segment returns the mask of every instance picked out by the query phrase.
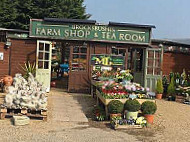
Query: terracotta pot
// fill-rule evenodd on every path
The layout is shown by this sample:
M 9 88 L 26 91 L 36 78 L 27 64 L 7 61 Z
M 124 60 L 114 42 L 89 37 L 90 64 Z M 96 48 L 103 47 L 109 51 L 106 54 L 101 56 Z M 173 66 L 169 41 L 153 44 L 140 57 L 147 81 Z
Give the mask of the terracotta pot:
M 54 81 L 51 82 L 51 87 L 56 87 L 56 82 Z
M 119 114 L 110 114 L 110 119 L 114 117 L 121 117 L 121 113 L 117 113 Z
M 156 99 L 162 99 L 162 94 L 156 94 Z
M 153 124 L 154 116 L 155 115 L 149 114 L 145 114 L 144 116 L 146 119 L 148 123 Z
M 7 76 L 3 77 L 3 81 L 4 85 L 9 86 L 11 86 L 13 82 L 13 80 L 12 76 L 6 75 Z

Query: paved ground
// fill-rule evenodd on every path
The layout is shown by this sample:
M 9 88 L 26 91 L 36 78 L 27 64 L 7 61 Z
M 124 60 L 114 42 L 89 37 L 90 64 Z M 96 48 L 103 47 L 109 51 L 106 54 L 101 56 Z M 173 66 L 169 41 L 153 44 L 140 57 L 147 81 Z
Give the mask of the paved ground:
M 0 142 L 42 142 L 113 142 L 121 142 L 125 141 L 130 142 L 139 141 L 135 138 L 136 137 L 123 132 L 116 132 L 112 130 L 103 123 L 101 124 L 103 127 L 99 127 L 100 123 L 93 123 L 90 118 L 91 111 L 95 101 L 90 95 L 78 94 L 73 94 L 71 95 L 61 91 L 62 90 L 54 90 L 49 94 L 48 105 L 48 121 L 44 122 L 40 120 L 32 120 L 30 125 L 22 126 L 13 126 L 9 119 L 3 120 L 0 121 Z
M 48 121 L 44 122 L 40 120 L 32 120 L 30 125 L 24 126 L 13 126 L 9 119 L 4 120 L 0 120 L 0 142 L 54 142 L 134 142 L 138 141 L 149 142 L 168 142 L 172 141 L 175 142 L 179 141 L 182 142 L 186 142 L 190 141 L 190 127 L 189 129 L 190 121 L 190 106 L 175 102 L 170 102 L 163 100 L 157 100 L 158 110 L 155 116 L 155 121 L 154 125 L 144 129 L 138 130 L 134 129 L 130 129 L 121 131 L 115 131 L 110 128 L 109 122 L 97 122 L 92 120 L 92 111 L 95 101 L 90 95 L 80 94 L 69 94 L 64 92 L 60 90 L 54 90 L 49 94 L 48 105 Z M 0 93 L 0 101 L 2 100 L 2 96 Z
M 53 103 L 52 114 L 52 121 L 57 122 L 57 121 L 70 122 L 88 122 L 88 120 L 84 113 L 83 114 L 82 108 L 78 101 L 74 99 L 73 100 L 73 96 L 69 94 L 64 92 L 54 91 L 54 95 L 52 96 L 51 97 Z

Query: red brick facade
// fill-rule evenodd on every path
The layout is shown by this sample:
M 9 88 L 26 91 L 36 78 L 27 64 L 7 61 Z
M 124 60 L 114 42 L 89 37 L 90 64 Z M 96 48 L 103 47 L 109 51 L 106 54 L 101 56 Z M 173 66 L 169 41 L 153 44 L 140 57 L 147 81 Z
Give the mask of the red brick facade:
M 9 74 L 10 71 L 10 75 L 14 76 L 16 72 L 17 73 L 23 73 L 23 71 L 21 68 L 21 66 L 23 66 L 25 62 L 29 61 L 31 62 L 35 62 L 36 54 L 36 40 L 29 40 L 15 39 L 11 39 L 11 46 L 9 49 L 5 50 L 4 47 L 4 43 L 1 43 L 0 46 L 0 52 L 4 52 L 4 60 L 2 61 L 0 61 L 0 77 L 2 77 L 5 75 Z M 9 60 L 10 58 L 10 62 L 9 64 Z M 10 63 L 10 68 L 9 66 Z
M 163 75 L 169 75 L 170 72 L 178 72 L 182 73 L 183 69 L 187 70 L 185 71 L 190 71 L 190 55 L 185 54 L 181 53 L 164 53 L 163 60 Z

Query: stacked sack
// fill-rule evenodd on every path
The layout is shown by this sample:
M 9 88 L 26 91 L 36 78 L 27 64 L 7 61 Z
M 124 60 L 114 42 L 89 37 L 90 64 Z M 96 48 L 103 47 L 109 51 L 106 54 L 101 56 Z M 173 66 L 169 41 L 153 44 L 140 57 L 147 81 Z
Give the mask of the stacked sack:
M 33 110 L 38 110 L 47 109 L 47 101 L 46 88 L 41 85 L 34 77 L 30 72 L 28 79 L 28 81 L 24 78 L 23 78 L 21 74 L 16 74 L 13 80 L 13 86 L 8 87 L 8 93 L 5 97 L 5 101 L 4 105 L 9 108 L 25 108 Z

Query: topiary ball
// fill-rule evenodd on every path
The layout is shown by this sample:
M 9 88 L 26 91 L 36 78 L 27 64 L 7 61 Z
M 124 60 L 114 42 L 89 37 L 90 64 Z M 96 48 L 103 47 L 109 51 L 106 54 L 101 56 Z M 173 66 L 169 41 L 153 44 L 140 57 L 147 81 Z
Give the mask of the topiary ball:
M 142 103 L 141 110 L 143 114 L 154 114 L 155 113 L 157 109 L 157 105 L 153 102 L 149 101 L 146 101 Z
M 130 100 L 127 100 L 124 106 L 125 110 L 128 110 L 130 112 L 137 112 L 139 109 L 140 111 L 141 105 L 136 99 L 131 100 L 133 99 L 128 99 Z
M 115 114 L 122 113 L 124 108 L 124 106 L 122 102 L 118 100 L 112 100 L 108 105 L 108 112 L 111 114 Z

